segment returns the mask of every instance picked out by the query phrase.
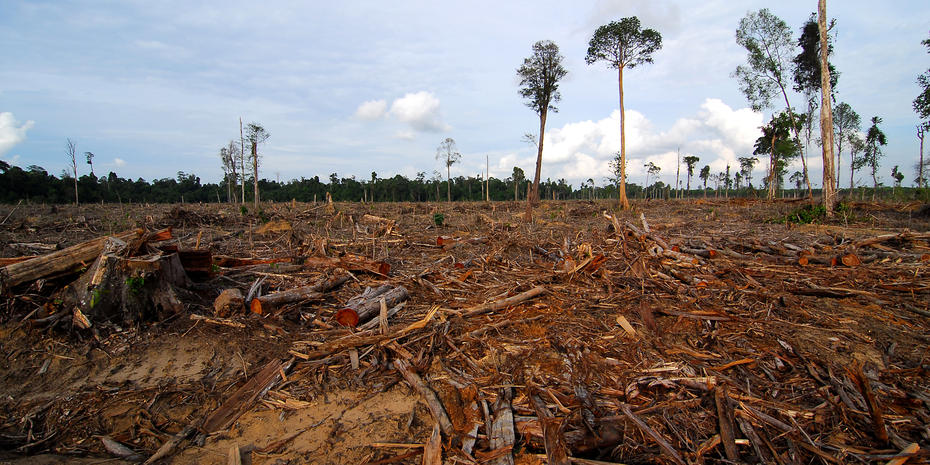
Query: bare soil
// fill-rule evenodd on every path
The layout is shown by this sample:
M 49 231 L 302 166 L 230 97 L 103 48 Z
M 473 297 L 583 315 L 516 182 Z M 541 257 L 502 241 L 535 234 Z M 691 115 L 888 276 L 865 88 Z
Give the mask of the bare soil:
M 260 213 L 229 205 L 114 205 L 0 207 L 0 257 L 35 255 L 134 227 L 172 228 L 179 247 L 209 249 L 215 255 L 254 258 L 289 258 L 292 262 L 217 269 L 214 277 L 184 295 L 185 313 L 134 327 L 101 321 L 90 330 L 42 323 L 55 291 L 78 276 L 55 277 L 20 286 L 0 299 L 0 461 L 11 463 L 123 463 L 107 451 L 100 438 L 106 435 L 147 458 L 175 433 L 213 411 L 270 360 L 286 360 L 353 335 L 330 319 L 347 299 L 379 284 L 404 285 L 412 296 L 389 327 L 405 328 L 439 307 L 431 323 L 394 341 L 411 354 L 414 367 L 443 401 L 457 430 L 467 430 L 465 387 L 474 387 L 476 399 L 492 404 L 504 389 L 513 389 L 517 439 L 513 452 L 517 463 L 546 463 L 540 423 L 528 395 L 543 392 L 548 409 L 561 421 L 569 456 L 618 463 L 675 462 L 666 449 L 621 411 L 625 404 L 689 463 L 729 463 L 720 435 L 714 391 L 725 386 L 736 410 L 739 460 L 796 463 L 884 461 L 911 443 L 930 448 L 930 318 L 926 317 L 930 301 L 930 219 L 925 205 L 855 204 L 833 219 L 814 225 L 775 224 L 804 202 L 698 199 L 639 203 L 629 212 L 612 212 L 612 202 L 542 202 L 530 223 L 523 221 L 523 203 L 391 204 L 263 204 Z M 185 442 L 165 463 L 227 463 L 230 448 L 239 447 L 245 463 L 366 463 L 408 454 L 427 441 L 435 421 L 425 403 L 394 369 L 395 350 L 378 343 L 358 347 L 358 369 L 345 350 L 317 360 L 296 358 L 288 375 L 226 430 Z M 313 284 L 328 271 L 298 266 L 306 256 L 338 256 L 347 252 L 391 264 L 388 276 L 360 273 L 319 302 L 300 303 L 263 317 L 244 310 L 229 317 L 245 326 L 237 328 L 190 319 L 190 314 L 212 315 L 212 302 L 222 289 L 235 286 L 245 294 L 259 278 L 265 293 Z M 461 310 L 535 288 L 545 286 L 546 295 L 496 311 L 465 319 Z M 487 461 L 490 450 L 483 418 L 477 445 L 470 456 L 458 449 L 460 438 L 444 437 L 446 459 Z M 858 368 L 870 382 L 890 438 L 879 439 L 867 396 L 853 382 Z M 797 261 L 807 255 L 823 259 L 854 253 L 862 261 L 858 266 Z M 366 213 L 397 222 L 387 234 L 360 220 Z M 742 428 L 739 414 L 755 411 L 777 419 L 791 431 L 756 416 Z M 657 238 L 688 258 L 653 253 Z M 436 245 L 439 236 L 462 240 L 454 248 Z M 629 231 L 644 229 L 641 212 L 652 232 L 639 239 Z M 709 250 L 732 252 L 703 258 L 697 252 Z M 623 230 L 617 232 L 605 212 L 615 215 Z M 859 241 L 891 235 L 874 244 L 858 246 Z M 421 463 L 418 455 L 394 463 Z M 602 256 L 599 266 L 584 264 Z

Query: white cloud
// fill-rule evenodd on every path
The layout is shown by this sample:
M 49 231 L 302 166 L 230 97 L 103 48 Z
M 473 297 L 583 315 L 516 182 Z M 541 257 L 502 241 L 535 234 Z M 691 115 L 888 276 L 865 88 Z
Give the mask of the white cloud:
M 763 115 L 747 108 L 734 110 L 720 100 L 708 98 L 693 115 L 676 120 L 668 130 L 657 130 L 643 114 L 635 110 L 626 110 L 626 139 L 627 171 L 635 182 L 641 182 L 645 175 L 644 163 L 653 162 L 661 168 L 660 179 L 667 183 L 674 183 L 679 146 L 682 158 L 690 154 L 700 157 L 699 166 L 709 165 L 714 173 L 724 171 L 729 163 L 731 170 L 738 169 L 738 157 L 750 154 L 754 142 L 760 133 Z M 544 148 L 543 178 L 566 178 L 574 182 L 591 178 L 600 184 L 609 173 L 608 163 L 620 148 L 620 111 L 615 109 L 610 116 L 597 121 L 584 121 L 571 123 L 547 131 Z M 501 159 L 502 166 L 530 166 L 534 165 L 531 154 L 512 154 Z
M 113 163 L 116 167 L 122 167 L 126 165 L 126 161 L 121 158 L 114 158 Z
M 358 107 L 355 113 L 355 117 L 365 120 L 374 120 L 382 118 L 386 114 L 387 108 L 387 104 L 385 100 L 371 100 L 363 103 Z
M 389 114 L 398 120 L 410 125 L 414 130 L 429 132 L 436 132 L 447 130 L 451 127 L 443 122 L 440 112 L 440 101 L 431 92 L 422 91 L 414 93 L 409 93 L 393 101 Z
M 15 146 L 25 140 L 27 131 L 34 126 L 34 121 L 27 121 L 20 125 L 11 112 L 0 112 L 0 156 L 4 155 Z

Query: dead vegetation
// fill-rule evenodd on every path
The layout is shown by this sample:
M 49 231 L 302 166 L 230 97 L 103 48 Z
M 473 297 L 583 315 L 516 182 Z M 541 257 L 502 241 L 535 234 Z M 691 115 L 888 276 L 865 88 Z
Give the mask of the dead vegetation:
M 245 216 L 232 206 L 61 207 L 21 206 L 0 229 L 3 285 L 0 444 L 8 461 L 104 458 L 152 463 L 736 463 L 925 463 L 930 442 L 930 385 L 929 381 L 930 223 L 918 205 L 855 204 L 827 225 L 775 224 L 798 204 L 719 201 L 641 203 L 637 213 L 611 213 L 606 202 L 546 202 L 536 211 L 533 224 L 523 223 L 520 204 L 266 204 L 261 212 Z

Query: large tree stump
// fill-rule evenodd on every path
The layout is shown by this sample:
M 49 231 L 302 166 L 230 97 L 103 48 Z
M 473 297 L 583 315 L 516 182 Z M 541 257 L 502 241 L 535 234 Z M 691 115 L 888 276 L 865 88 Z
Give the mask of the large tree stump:
M 177 295 L 177 289 L 187 287 L 190 283 L 177 254 L 155 254 L 128 258 L 120 256 L 121 245 L 113 240 L 104 248 L 104 252 L 80 278 L 60 291 L 59 296 L 65 308 L 71 307 L 85 316 L 92 323 L 107 321 L 135 324 L 144 321 L 159 320 L 184 310 L 184 306 Z

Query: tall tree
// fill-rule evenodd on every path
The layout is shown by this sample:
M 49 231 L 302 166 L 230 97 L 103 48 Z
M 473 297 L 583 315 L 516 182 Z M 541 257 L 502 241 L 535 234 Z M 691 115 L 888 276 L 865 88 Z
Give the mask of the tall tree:
M 887 140 L 886 135 L 882 132 L 878 126 L 882 121 L 881 117 L 875 116 L 871 119 L 872 125 L 868 130 L 866 135 L 864 151 L 862 161 L 860 166 L 869 166 L 871 169 L 871 173 L 873 180 L 873 202 L 878 188 L 877 173 L 879 165 L 879 159 L 883 156 L 881 148 L 887 144 Z
M 618 82 L 621 129 L 620 166 L 619 201 L 622 208 L 626 210 L 630 207 L 625 188 L 626 183 L 625 116 L 623 82 L 623 73 L 626 68 L 632 69 L 642 64 L 653 63 L 652 55 L 662 47 L 662 38 L 660 33 L 652 29 L 642 29 L 638 17 L 632 16 L 598 27 L 590 41 L 585 61 L 589 65 L 599 61 L 605 61 L 611 67 L 618 70 Z
M 769 172 L 766 184 L 768 188 L 767 198 L 771 200 L 775 199 L 777 187 L 782 184 L 782 178 L 787 168 L 788 161 L 799 155 L 800 149 L 797 138 L 791 139 L 790 134 L 790 129 L 795 118 L 791 111 L 784 111 L 772 118 L 769 124 L 762 127 L 762 134 L 755 142 L 753 155 L 768 154 L 770 159 Z
M 86 163 L 91 166 L 90 167 L 91 172 L 91 176 L 95 178 L 96 177 L 94 173 L 93 166 L 93 158 L 96 156 L 91 152 L 86 152 L 84 153 L 86 161 Z
M 445 165 L 447 169 L 447 201 L 451 202 L 451 178 L 450 171 L 452 165 L 460 161 L 462 155 L 457 151 L 457 147 L 454 139 L 447 137 L 440 144 L 437 148 L 436 155 L 436 159 L 442 161 Z
M 892 178 L 894 182 L 892 192 L 892 197 L 894 197 L 895 188 L 900 187 L 902 182 L 904 178 L 904 174 L 899 171 L 898 165 L 895 165 L 892 170 Z
M 798 43 L 800 50 L 799 54 L 793 58 L 794 90 L 803 93 L 807 102 L 808 110 L 801 122 L 804 129 L 806 138 L 805 151 L 802 160 L 804 167 L 804 177 L 808 176 L 806 165 L 807 149 L 810 143 L 814 122 L 813 114 L 818 107 L 816 101 L 817 95 L 822 89 L 826 89 L 827 103 L 823 104 L 823 94 L 819 105 L 821 112 L 821 138 L 822 142 L 827 137 L 831 140 L 831 144 L 822 144 L 823 150 L 830 152 L 830 161 L 823 164 L 825 174 L 829 173 L 832 179 L 832 125 L 823 126 L 824 111 L 830 111 L 830 97 L 835 86 L 838 75 L 833 67 L 825 59 L 822 64 L 821 55 L 827 58 L 832 51 L 832 44 L 828 43 L 826 29 L 821 33 L 819 23 L 813 13 L 802 27 Z M 831 207 L 827 209 L 827 214 L 832 216 L 833 184 L 828 182 L 824 186 L 824 194 L 823 199 L 826 206 L 829 202 Z M 805 178 L 808 188 L 808 195 L 812 198 L 812 192 L 809 179 Z M 827 46 L 826 53 L 822 53 L 821 36 L 825 39 L 822 43 Z M 823 78 L 828 80 L 825 88 Z M 822 70 L 824 65 L 827 65 L 826 71 Z
M 836 146 L 836 185 L 838 188 L 840 181 L 840 163 L 842 152 L 844 142 L 848 142 L 848 135 L 859 130 L 861 123 L 861 118 L 852 108 L 849 104 L 842 102 L 837 105 L 833 114 L 834 139 Z M 849 166 L 852 166 L 852 158 Z
M 749 156 L 751 157 L 739 157 L 740 166 L 743 176 L 747 183 L 747 187 L 751 188 L 753 187 L 751 183 L 752 173 L 754 166 L 758 161 L 758 158 Z
M 649 179 L 650 175 L 656 177 L 661 170 L 662 169 L 651 161 L 646 164 L 644 164 L 644 168 L 646 168 L 647 174 L 645 186 L 646 190 L 647 197 L 648 197 L 649 187 L 650 187 L 649 183 Z M 655 189 L 652 190 L 655 191 Z
M 560 102 L 559 81 L 566 76 L 567 72 L 562 63 L 564 58 L 559 52 L 559 48 L 553 41 L 537 41 L 533 46 L 533 52 L 531 56 L 524 59 L 523 65 L 517 69 L 517 74 L 520 79 L 520 95 L 526 99 L 526 105 L 535 111 L 539 117 L 540 125 L 537 147 L 537 157 L 535 173 L 531 192 L 528 199 L 531 205 L 536 205 L 539 201 L 539 184 L 540 180 L 545 128 L 548 112 L 558 112 L 555 103 Z
M 253 202 L 254 207 L 257 211 L 260 200 L 258 181 L 258 173 L 260 162 L 260 157 L 258 151 L 258 146 L 266 141 L 270 136 L 263 126 L 257 123 L 253 122 L 246 127 L 246 139 L 249 141 L 251 153 L 250 161 L 253 172 L 253 191 L 254 193 Z
M 235 144 L 234 140 L 231 139 L 228 143 L 226 147 L 230 160 L 229 170 L 231 174 L 231 182 L 232 186 L 231 193 L 232 193 L 231 202 L 235 203 L 236 201 L 238 187 L 237 187 L 240 182 L 244 187 L 244 180 L 245 172 L 240 171 L 239 167 L 243 162 L 243 154 L 240 147 Z
M 696 163 L 700 160 L 698 156 L 690 155 L 683 158 L 687 168 L 687 185 L 686 189 L 690 194 L 690 180 L 693 175 L 694 171 L 694 167 Z
M 831 106 L 836 74 L 828 60 L 831 49 L 826 23 L 826 0 L 819 0 L 818 7 L 818 27 L 820 47 L 821 95 L 821 112 L 820 119 L 822 148 L 823 178 L 823 203 L 828 217 L 832 216 L 835 202 L 838 183 L 834 177 L 833 154 L 834 128 L 832 110 Z
M 787 94 L 790 64 L 795 55 L 796 45 L 792 37 L 791 30 L 785 22 L 773 14 L 768 9 L 764 8 L 756 12 L 749 12 L 741 21 L 736 33 L 736 42 L 747 50 L 747 65 L 739 65 L 734 73 L 740 87 L 753 110 L 760 111 L 772 107 L 772 101 L 779 94 L 783 97 L 786 113 L 790 118 L 789 127 L 795 139 L 800 141 L 800 131 L 797 118 L 793 111 Z M 774 191 L 770 185 L 769 198 L 774 198 Z M 802 160 L 806 177 L 806 160 Z
M 227 201 L 231 203 L 233 202 L 236 194 L 237 164 L 237 159 L 234 151 L 238 148 L 235 145 L 231 140 L 228 146 L 221 147 L 219 154 L 221 160 L 221 164 L 223 169 L 227 186 Z
M 710 169 L 709 165 L 705 165 L 700 171 L 699 176 L 703 181 L 704 195 L 705 199 L 707 195 L 706 188 L 707 190 L 707 182 L 710 176 Z
M 240 155 L 239 159 L 240 167 L 240 172 L 242 180 L 241 183 L 241 196 L 240 201 L 243 205 L 245 202 L 245 183 L 246 175 L 245 166 L 244 137 L 244 133 L 242 119 L 240 116 L 239 120 L 240 126 Z
M 850 161 L 851 159 L 850 167 L 850 190 L 854 189 L 854 175 L 857 170 L 861 168 L 864 164 L 859 156 L 859 155 L 865 151 L 865 142 L 857 132 L 853 132 L 847 135 L 847 140 L 850 146 Z
M 78 183 L 76 155 L 76 146 L 74 142 L 69 138 L 66 141 L 66 153 L 69 157 L 72 169 L 73 174 L 74 188 L 74 199 L 75 205 L 79 205 L 78 192 Z

